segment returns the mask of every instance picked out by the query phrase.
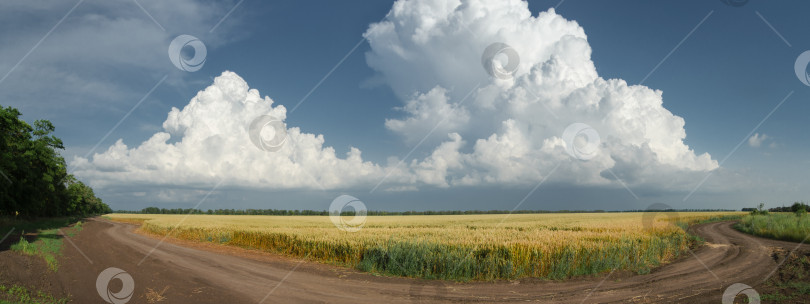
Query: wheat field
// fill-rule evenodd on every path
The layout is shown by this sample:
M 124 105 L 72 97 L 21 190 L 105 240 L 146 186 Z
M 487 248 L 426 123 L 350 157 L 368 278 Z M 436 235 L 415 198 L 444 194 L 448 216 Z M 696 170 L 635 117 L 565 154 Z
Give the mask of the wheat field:
M 621 269 L 644 273 L 654 267 L 677 258 L 698 241 L 683 230 L 687 224 L 719 219 L 738 218 L 744 213 L 730 212 L 683 212 L 666 214 L 620 213 L 441 215 L 409 216 L 368 216 L 362 228 L 355 232 L 348 232 L 337 228 L 327 216 L 174 215 L 128 214 L 109 214 L 111 220 L 142 223 L 140 231 L 161 236 L 167 235 L 186 240 L 217 243 L 270 252 L 389 275 L 465 281 L 474 280 L 512 279 L 530 277 L 549 279 L 562 279 L 583 275 L 590 275 Z

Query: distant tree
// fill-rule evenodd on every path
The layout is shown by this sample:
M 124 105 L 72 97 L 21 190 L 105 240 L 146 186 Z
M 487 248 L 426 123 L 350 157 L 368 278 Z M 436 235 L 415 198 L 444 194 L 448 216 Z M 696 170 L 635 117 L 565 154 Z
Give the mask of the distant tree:
M 805 215 L 806 215 L 808 206 L 802 203 L 798 203 L 797 201 L 791 208 L 795 211 L 793 211 L 797 216 L 801 217 Z
M 765 210 L 764 207 L 765 204 L 764 203 L 760 203 L 758 206 L 757 210 L 752 211 L 751 214 L 752 215 L 766 215 L 768 214 L 768 210 Z
M 790 206 L 784 206 L 767 209 L 772 212 L 796 212 L 801 209 L 807 210 L 810 209 L 810 206 L 809 206 L 803 202 L 795 202 Z
M 111 209 L 105 204 L 99 198 L 95 196 L 93 189 L 86 185 L 80 181 L 76 180 L 73 176 L 69 176 L 68 188 L 69 198 L 69 202 L 67 212 L 69 214 L 98 214 L 111 212 Z

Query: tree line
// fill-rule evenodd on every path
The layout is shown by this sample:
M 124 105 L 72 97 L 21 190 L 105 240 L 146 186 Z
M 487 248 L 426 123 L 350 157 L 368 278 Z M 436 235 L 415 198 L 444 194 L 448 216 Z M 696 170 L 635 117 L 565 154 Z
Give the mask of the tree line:
M 21 114 L 17 109 L 10 107 L 4 108 L 0 105 L 0 216 L 31 217 L 81 215 L 108 213 L 112 210 L 94 194 L 93 189 L 83 183 L 67 172 L 66 162 L 58 151 L 64 149 L 62 140 L 53 135 L 55 127 L 49 120 L 36 120 L 32 126 L 20 118 Z
M 768 211 L 773 212 L 798 212 L 801 210 L 806 210 L 804 211 L 810 210 L 810 206 L 802 202 L 796 202 L 790 206 L 784 206 L 772 208 L 769 208 Z
M 798 212 L 802 210 L 810 210 L 810 206 L 809 206 L 803 202 L 795 202 L 790 206 L 785 206 L 777 207 L 766 209 L 764 209 L 764 203 L 759 203 L 759 207 L 751 208 L 743 208 L 742 211 L 747 211 L 759 213 L 776 212 Z

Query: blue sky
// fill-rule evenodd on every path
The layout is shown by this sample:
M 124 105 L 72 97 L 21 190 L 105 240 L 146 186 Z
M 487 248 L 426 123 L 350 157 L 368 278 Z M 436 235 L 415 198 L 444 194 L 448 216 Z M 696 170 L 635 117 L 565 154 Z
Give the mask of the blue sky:
M 173 107 L 182 110 L 197 93 L 205 89 L 224 71 L 233 71 L 251 87 L 286 108 L 286 126 L 324 137 L 324 146 L 332 146 L 340 159 L 352 146 L 362 151 L 362 161 L 390 169 L 389 157 L 406 158 L 402 167 L 428 159 L 450 132 L 459 132 L 466 143 L 458 151 L 474 156 L 474 143 L 493 134 L 504 134 L 503 129 L 442 128 L 420 146 L 406 138 L 410 133 L 421 139 L 422 129 L 396 131 L 386 126 L 386 119 L 403 120 L 414 114 L 400 109 L 410 98 L 394 92 L 401 85 L 380 75 L 391 74 L 400 62 L 374 68 L 366 61 L 370 53 L 378 53 L 364 37 L 371 24 L 384 21 L 394 2 L 374 1 L 201 2 L 181 1 L 169 4 L 146 0 L 129 3 L 80 2 L 49 5 L 40 2 L 0 4 L 0 57 L 0 104 L 20 108 L 26 120 L 50 119 L 67 147 L 63 154 L 69 162 L 90 152 L 103 153 L 120 138 L 131 150 L 160 131 Z M 722 1 L 620 2 L 567 0 L 563 1 L 528 1 L 532 17 L 553 7 L 560 17 L 577 23 L 587 37 L 591 60 L 600 79 L 616 79 L 662 91 L 663 107 L 685 121 L 685 144 L 698 155 L 708 153 L 720 169 L 703 168 L 684 173 L 666 171 L 672 163 L 608 172 L 593 163 L 611 164 L 610 157 L 556 172 L 553 164 L 539 165 L 537 177 L 530 172 L 523 178 L 484 178 L 472 184 L 461 182 L 469 167 L 484 168 L 489 162 L 466 161 L 455 177 L 446 175 L 447 185 L 403 176 L 394 186 L 408 191 L 370 191 L 381 176 L 352 175 L 358 182 L 329 184 L 316 168 L 310 173 L 327 185 L 325 190 L 316 185 L 268 186 L 228 178 L 199 207 L 204 208 L 249 208 L 326 209 L 332 198 L 342 193 L 354 195 L 376 210 L 477 209 L 569 209 L 642 209 L 653 203 L 665 203 L 677 208 L 738 208 L 764 202 L 770 206 L 808 199 L 804 191 L 810 162 L 805 156 L 810 138 L 805 129 L 810 89 L 796 78 L 793 67 L 798 55 L 810 48 L 806 35 L 808 3 L 750 1 L 739 7 L 725 5 Z M 131 172 L 138 162 L 127 158 L 117 166 L 91 161 L 80 173 L 114 209 L 138 209 L 152 205 L 187 208 L 195 206 L 219 179 L 217 175 L 174 182 L 156 181 L 147 176 L 114 172 Z M 166 49 L 173 38 L 181 34 L 193 35 L 205 43 L 208 51 L 203 68 L 195 72 L 181 71 L 169 62 Z M 656 180 L 655 173 L 632 174 L 645 168 L 661 172 L 660 180 L 683 179 L 692 183 L 678 188 Z M 458 105 L 468 83 L 461 82 L 449 90 L 447 103 Z M 751 132 L 767 135 L 758 148 L 748 139 Z M 123 118 L 152 87 L 156 88 L 122 122 Z M 787 99 L 756 130 L 757 125 L 788 95 Z M 595 126 L 607 143 L 612 132 Z M 486 79 L 480 60 L 471 63 Z M 530 51 L 530 45 L 516 47 L 523 56 Z M 543 155 L 517 159 L 543 162 Z M 269 167 L 264 172 L 269 176 L 280 174 Z M 470 120 L 478 118 L 470 104 Z M 425 94 L 430 86 L 412 94 Z M 120 121 L 120 125 L 98 143 Z

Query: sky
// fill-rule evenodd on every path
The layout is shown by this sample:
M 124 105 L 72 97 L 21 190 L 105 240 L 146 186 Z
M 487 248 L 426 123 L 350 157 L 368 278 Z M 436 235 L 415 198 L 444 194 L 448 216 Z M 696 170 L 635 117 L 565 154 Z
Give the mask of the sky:
M 51 3 L 43 1 L 0 2 L 0 105 L 20 108 L 24 120 L 48 119 L 56 125 L 70 173 L 89 184 L 112 209 L 137 210 L 146 207 L 218 209 L 223 208 L 300 209 L 326 210 L 339 194 L 355 196 L 370 210 L 629 210 L 663 203 L 676 209 L 713 208 L 739 209 L 763 203 L 771 207 L 807 200 L 809 134 L 805 133 L 810 92 L 801 55 L 810 48 L 806 1 L 783 1 L 777 5 L 764 1 L 521 1 L 517 0 L 397 1 L 87 1 Z

